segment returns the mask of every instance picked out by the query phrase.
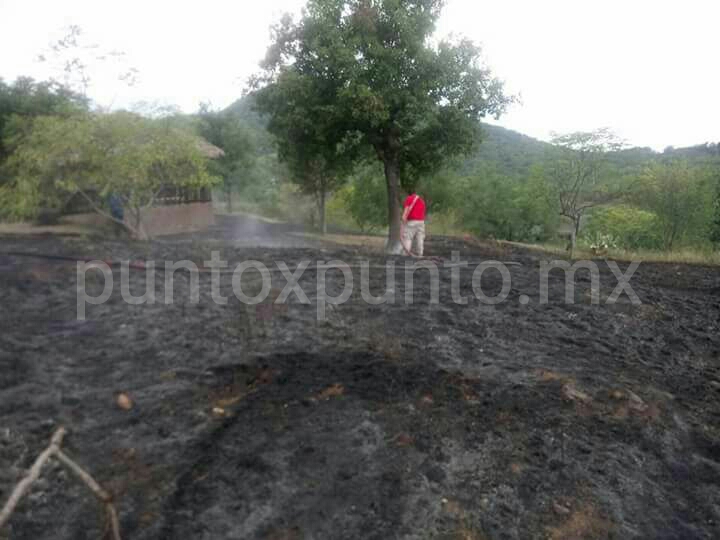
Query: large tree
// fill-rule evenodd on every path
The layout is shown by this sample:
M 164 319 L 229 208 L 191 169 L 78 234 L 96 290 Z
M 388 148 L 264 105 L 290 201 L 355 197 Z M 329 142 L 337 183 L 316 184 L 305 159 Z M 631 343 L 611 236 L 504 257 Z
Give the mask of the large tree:
M 120 202 L 128 214 L 122 223 L 138 238 L 146 238 L 147 234 L 142 222 L 144 211 L 152 205 L 163 190 L 169 187 L 200 188 L 212 185 L 216 180 L 207 173 L 205 157 L 195 136 L 131 113 L 75 115 L 67 118 L 44 116 L 35 119 L 29 132 L 23 135 L 8 163 L 13 173 L 11 182 L 0 187 L 0 205 L 18 218 L 31 217 L 41 208 L 59 206 L 64 196 L 80 195 L 99 213 L 113 220 L 117 220 L 107 208 L 107 201 L 111 197 Z
M 298 23 L 286 16 L 274 30 L 274 42 L 263 65 L 264 73 L 256 82 L 261 87 L 301 84 L 319 103 L 306 113 L 321 121 L 327 144 L 331 146 L 341 145 L 350 153 L 357 145 L 371 149 L 383 165 L 388 194 L 389 252 L 401 253 L 400 193 L 402 184 L 411 185 L 418 177 L 438 170 L 448 157 L 467 151 L 478 141 L 480 119 L 488 115 L 499 116 L 511 101 L 503 92 L 503 86 L 479 60 L 481 50 L 468 40 L 432 42 L 435 25 L 444 4 L 443 0 L 310 0 Z M 300 98 L 287 104 L 300 112 L 305 105 Z M 264 110 L 272 116 L 277 112 L 269 106 Z

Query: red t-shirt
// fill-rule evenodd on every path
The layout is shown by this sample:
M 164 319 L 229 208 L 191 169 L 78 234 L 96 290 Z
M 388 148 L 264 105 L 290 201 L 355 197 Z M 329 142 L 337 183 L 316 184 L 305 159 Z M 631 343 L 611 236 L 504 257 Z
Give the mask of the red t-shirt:
M 424 200 L 416 194 L 411 194 L 413 195 L 408 196 L 404 204 L 404 208 L 408 208 L 412 206 L 414 202 L 414 206 L 410 212 L 407 217 L 408 221 L 425 221 L 426 213 L 426 205 Z M 417 199 L 416 203 L 415 201 Z

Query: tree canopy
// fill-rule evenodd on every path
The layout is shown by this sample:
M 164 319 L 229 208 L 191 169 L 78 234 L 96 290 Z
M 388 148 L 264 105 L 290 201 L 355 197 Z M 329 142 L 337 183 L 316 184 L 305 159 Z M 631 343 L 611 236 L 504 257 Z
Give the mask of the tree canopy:
M 545 173 L 551 184 L 551 195 L 556 199 L 559 213 L 572 222 L 571 247 L 574 251 L 582 219 L 589 209 L 616 199 L 619 195 L 618 191 L 611 188 L 607 181 L 607 153 L 621 149 L 622 144 L 613 133 L 605 128 L 590 132 L 578 132 L 553 136 L 552 143 L 555 147 L 546 164 Z
M 34 119 L 31 130 L 22 137 L 8 163 L 13 180 L 1 188 L 0 199 L 7 212 L 19 217 L 32 217 L 40 208 L 61 206 L 68 197 L 75 194 L 82 196 L 100 213 L 114 219 L 106 210 L 106 201 L 111 196 L 118 198 L 131 215 L 126 224 L 134 235 L 142 238 L 146 236 L 142 221 L 142 211 L 152 205 L 162 189 L 170 186 L 192 188 L 199 188 L 212 185 L 216 180 L 206 171 L 206 159 L 200 150 L 197 137 L 135 114 L 121 112 L 110 114 L 84 114 L 67 117 L 43 116 Z
M 33 117 L 50 115 L 65 116 L 88 110 L 88 100 L 82 96 L 56 83 L 50 82 L 37 82 L 27 77 L 21 77 L 9 84 L 0 79 L 0 169 L 12 151 L 12 145 L 22 131 L 28 127 L 28 123 Z M 0 183 L 2 183 L 2 174 L 0 170 Z
M 198 113 L 197 131 L 204 139 L 223 150 L 224 155 L 212 161 L 209 165 L 210 171 L 221 180 L 221 185 L 225 195 L 228 211 L 232 211 L 232 196 L 234 191 L 251 183 L 255 178 L 255 168 L 257 152 L 252 132 L 238 116 L 225 111 L 211 111 L 208 105 L 203 104 Z
M 298 23 L 286 16 L 274 29 L 274 41 L 264 63 L 264 73 L 255 82 L 260 91 L 290 93 L 279 89 L 303 88 L 304 92 L 286 105 L 302 116 L 311 113 L 322 122 L 322 131 L 329 146 L 341 145 L 349 153 L 357 146 L 371 149 L 383 164 L 388 192 L 389 250 L 400 253 L 400 214 L 399 203 L 401 183 L 409 187 L 422 176 L 437 171 L 449 156 L 469 151 L 478 140 L 479 120 L 487 115 L 500 116 L 512 99 L 503 93 L 503 86 L 480 61 L 480 49 L 469 40 L 430 42 L 444 2 L 440 0 L 310 0 Z M 259 99 L 260 108 L 272 118 L 285 113 Z M 305 113 L 301 96 L 313 95 L 317 102 Z
M 291 180 L 299 186 L 303 192 L 314 197 L 317 204 L 321 231 L 325 233 L 325 202 L 327 195 L 343 184 L 352 170 L 358 148 L 342 130 L 342 126 L 326 113 L 326 105 L 321 97 L 315 94 L 309 80 L 289 71 L 281 78 L 282 83 L 268 85 L 255 93 L 256 105 L 260 110 L 272 111 L 267 126 L 268 131 L 273 134 L 278 150 L 278 157 L 286 165 Z

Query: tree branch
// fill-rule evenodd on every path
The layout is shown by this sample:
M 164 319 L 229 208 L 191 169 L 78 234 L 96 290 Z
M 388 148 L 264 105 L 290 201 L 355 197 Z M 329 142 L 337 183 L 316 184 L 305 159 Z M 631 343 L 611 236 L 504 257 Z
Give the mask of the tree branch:
M 118 515 L 112 501 L 112 496 L 106 491 L 84 470 L 58 448 L 55 451 L 56 457 L 87 486 L 100 501 L 104 503 L 107 516 L 112 534 L 113 540 L 121 540 Z
M 30 489 L 32 485 L 39 477 L 43 467 L 48 460 L 56 453 L 66 433 L 65 428 L 61 427 L 53 434 L 49 445 L 37 458 L 25 477 L 19 482 L 11 494 L 8 500 L 0 513 L 0 529 L 6 524 L 18 504 L 22 498 Z
M 5 526 L 23 496 L 28 493 L 32 485 L 39 477 L 43 467 L 51 457 L 55 457 L 83 482 L 104 505 L 113 540 L 121 540 L 118 514 L 114 506 L 112 496 L 97 483 L 92 476 L 66 455 L 60 448 L 66 433 L 65 427 L 60 427 L 55 432 L 48 447 L 40 454 L 27 474 L 17 485 L 12 492 L 7 502 L 0 513 L 0 529 Z
M 126 227 L 132 231 L 135 235 L 139 232 L 133 228 L 123 221 L 115 218 L 115 217 L 101 209 L 83 190 L 78 188 L 78 192 L 85 198 L 97 213 L 109 219 Z

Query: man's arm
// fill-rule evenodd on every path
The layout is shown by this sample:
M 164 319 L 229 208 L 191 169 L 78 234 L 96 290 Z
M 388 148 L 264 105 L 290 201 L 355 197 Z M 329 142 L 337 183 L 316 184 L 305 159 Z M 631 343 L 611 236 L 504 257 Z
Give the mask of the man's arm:
M 417 195 L 411 204 L 410 199 L 412 197 L 408 197 L 405 201 L 404 206 L 404 211 L 402 217 L 402 222 L 407 224 L 409 214 L 414 208 L 419 198 Z

